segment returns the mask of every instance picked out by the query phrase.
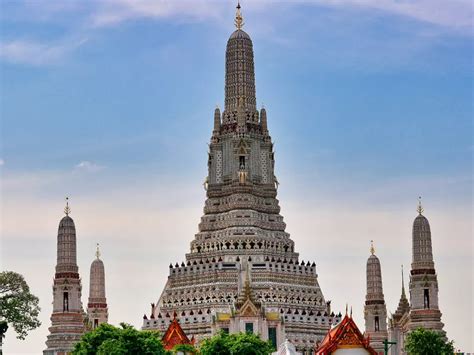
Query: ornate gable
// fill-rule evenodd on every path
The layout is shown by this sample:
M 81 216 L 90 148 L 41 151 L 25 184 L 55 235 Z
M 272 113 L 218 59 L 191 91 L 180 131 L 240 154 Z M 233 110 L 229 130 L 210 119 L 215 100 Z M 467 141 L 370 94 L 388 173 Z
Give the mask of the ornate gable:
M 184 332 L 176 318 L 176 314 L 175 312 L 174 317 L 162 339 L 163 344 L 165 349 L 169 350 L 173 349 L 176 345 L 181 344 L 189 344 L 194 345 L 194 337 L 191 341 Z
M 250 283 L 248 274 L 247 273 L 245 282 L 240 294 L 238 296 L 237 300 L 235 304 L 237 311 L 240 316 L 260 316 L 261 305 L 259 301 L 255 299 L 254 295 L 252 291 Z
M 259 310 L 254 304 L 250 298 L 248 298 L 241 307 L 239 313 L 240 316 L 246 317 L 250 317 L 259 316 Z
M 338 349 L 349 348 L 362 348 L 366 350 L 368 354 L 375 355 L 378 353 L 369 345 L 369 339 L 364 337 L 351 317 L 346 314 L 345 318 L 339 324 L 329 331 L 321 344 L 316 351 L 316 355 L 329 355 Z

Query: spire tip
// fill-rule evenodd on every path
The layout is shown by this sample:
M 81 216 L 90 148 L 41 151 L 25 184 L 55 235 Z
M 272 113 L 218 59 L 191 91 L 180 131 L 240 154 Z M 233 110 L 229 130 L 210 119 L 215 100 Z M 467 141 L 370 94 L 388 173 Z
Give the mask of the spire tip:
M 370 251 L 373 256 L 375 254 L 375 250 L 373 242 L 373 240 L 371 240 L 371 244 Z
M 405 295 L 404 278 L 404 273 L 403 264 L 401 265 L 402 281 L 402 295 Z
M 424 212 L 424 208 L 422 206 L 421 196 L 419 196 L 418 199 L 418 204 L 417 211 L 419 214 L 420 215 Z
M 243 26 L 244 24 L 242 15 L 240 9 L 241 9 L 240 2 L 239 0 L 238 3 L 236 7 L 236 15 L 235 20 L 234 22 L 237 29 L 240 30 Z
M 67 197 L 65 198 L 66 202 L 66 205 L 64 209 L 64 214 L 65 212 L 66 216 L 70 216 L 69 215 L 71 211 L 70 207 L 69 206 L 69 202 L 68 204 L 69 197 Z

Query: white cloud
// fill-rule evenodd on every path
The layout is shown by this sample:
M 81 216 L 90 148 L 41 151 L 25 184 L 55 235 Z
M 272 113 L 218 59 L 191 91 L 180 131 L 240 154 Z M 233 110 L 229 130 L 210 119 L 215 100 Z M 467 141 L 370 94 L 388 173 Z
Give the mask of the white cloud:
M 167 18 L 175 16 L 195 20 L 201 20 L 209 18 L 213 18 L 217 19 L 221 13 L 223 6 L 214 1 L 211 7 L 208 1 L 201 0 L 187 1 L 173 1 L 159 0 L 155 1 L 135 0 L 106 0 L 100 1 L 96 11 L 92 14 L 91 19 L 92 25 L 97 27 L 108 26 L 120 23 L 124 21 L 140 18 Z
M 414 0 L 410 1 L 386 0 L 305 0 L 288 2 L 282 1 L 276 4 L 269 0 L 258 0 L 253 2 L 247 1 L 243 4 L 243 12 L 265 12 L 267 20 L 273 17 L 268 15 L 276 6 L 322 5 L 332 7 L 337 7 L 342 9 L 357 8 L 369 11 L 379 11 L 412 18 L 416 20 L 454 29 L 470 30 L 473 13 L 473 8 L 470 0 Z M 185 18 L 195 20 L 213 19 L 218 20 L 227 15 L 233 4 L 209 0 L 175 1 L 159 0 L 155 1 L 135 0 L 102 0 L 91 14 L 90 18 L 92 25 L 98 27 L 115 25 L 128 20 L 143 18 L 169 18 L 174 17 L 180 20 Z
M 59 43 L 47 43 L 28 40 L 14 40 L 1 43 L 0 48 L 0 57 L 7 62 L 17 64 L 23 64 L 35 66 L 42 66 L 56 64 L 61 60 L 69 53 L 84 44 L 88 39 L 81 39 L 79 40 L 72 40 Z
M 6 162 L 2 159 L 0 159 L 0 166 L 3 166 L 5 163 Z
M 89 161 L 81 161 L 81 162 L 76 165 L 75 164 L 75 169 L 89 172 L 96 172 L 103 169 L 105 167 Z
M 378 10 L 399 15 L 410 17 L 417 20 L 455 29 L 470 29 L 472 25 L 473 10 L 472 1 L 468 0 L 452 0 L 448 1 L 442 0 L 414 0 L 410 1 L 390 0 L 318 0 L 314 3 L 320 3 L 331 6 L 345 7 L 350 6 L 362 8 Z

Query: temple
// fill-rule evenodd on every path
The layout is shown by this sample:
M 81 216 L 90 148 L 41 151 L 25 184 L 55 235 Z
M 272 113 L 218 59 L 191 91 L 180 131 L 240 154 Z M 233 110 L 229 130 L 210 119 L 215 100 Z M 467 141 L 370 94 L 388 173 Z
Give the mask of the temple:
M 318 355 L 342 354 L 347 355 L 362 355 L 366 354 L 373 355 L 379 354 L 371 347 L 369 338 L 365 337 L 360 331 L 352 318 L 352 310 L 350 315 L 346 314 L 343 320 L 329 331 L 320 345 L 316 347 L 315 354 Z
M 53 311 L 51 317 L 51 325 L 49 328 L 49 334 L 46 341 L 47 349 L 43 351 L 43 355 L 62 355 L 71 352 L 76 342 L 78 342 L 85 330 L 85 316 L 82 305 L 81 296 L 82 287 L 77 264 L 76 249 L 76 233 L 74 221 L 69 215 L 71 211 L 68 202 L 64 211 L 66 215 L 61 220 L 59 224 L 57 240 L 57 261 L 53 285 Z
M 164 332 L 172 321 L 175 311 L 181 327 L 188 336 L 194 336 L 197 342 L 222 330 L 232 333 L 242 331 L 257 333 L 265 340 L 270 340 L 277 349 L 287 338 L 300 352 L 311 353 L 316 343 L 322 340 L 331 326 L 341 319 L 331 311 L 330 302 L 326 301 L 320 288 L 315 263 L 301 261 L 281 215 L 277 194 L 278 182 L 274 173 L 275 159 L 272 140 L 268 128 L 266 109 L 257 110 L 256 99 L 253 45 L 251 38 L 243 29 L 243 17 L 238 4 L 235 21 L 236 28 L 227 42 L 225 66 L 225 103 L 223 113 L 217 107 L 214 112 L 213 129 L 209 147 L 208 174 L 205 184 L 207 197 L 199 229 L 184 260 L 169 267 L 169 277 L 157 304 L 143 322 L 143 329 L 156 329 Z
M 194 338 L 190 339 L 186 335 L 180 325 L 176 317 L 176 313 L 174 313 L 173 319 L 170 324 L 168 328 L 162 338 L 162 342 L 165 350 L 172 350 L 176 346 L 182 344 L 194 345 Z
M 99 245 L 97 243 L 96 257 L 91 264 L 90 271 L 90 279 L 89 296 L 87 308 L 87 316 L 92 328 L 95 328 L 102 323 L 107 323 L 108 319 L 108 311 L 105 288 L 105 271 L 104 264 L 100 257 Z
M 387 330 L 387 311 L 383 292 L 381 266 L 379 258 L 375 254 L 375 249 L 372 242 L 370 252 L 371 254 L 368 259 L 366 268 L 367 286 L 366 299 L 364 308 L 365 328 L 365 334 L 370 340 L 370 345 L 380 354 L 384 354 L 384 340 L 386 340 L 388 335 Z
M 407 304 L 404 287 L 402 278 L 402 295 L 397 310 L 390 320 L 389 336 L 391 340 L 398 343 L 390 349 L 392 355 L 404 354 L 404 344 L 406 336 L 412 331 L 418 328 L 422 328 L 435 331 L 445 337 L 444 325 L 441 321 L 441 314 L 438 304 L 438 283 L 433 258 L 432 249 L 431 230 L 428 220 L 423 214 L 424 210 L 420 201 L 417 209 L 418 215 L 413 222 L 412 239 L 412 259 L 409 286 L 410 296 L 409 308 Z

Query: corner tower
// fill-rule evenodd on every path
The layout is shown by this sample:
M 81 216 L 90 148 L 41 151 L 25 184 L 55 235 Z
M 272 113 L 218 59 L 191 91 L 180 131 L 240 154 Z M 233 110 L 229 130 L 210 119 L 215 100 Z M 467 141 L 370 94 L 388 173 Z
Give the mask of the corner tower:
M 233 326 L 234 315 L 239 312 L 240 322 L 239 329 L 260 333 L 263 338 L 271 340 L 277 347 L 287 339 L 293 343 L 299 351 L 311 352 L 317 342 L 323 339 L 331 325 L 339 321 L 341 316 L 334 316 L 319 287 L 315 263 L 301 261 L 281 215 L 277 192 L 278 184 L 274 174 L 275 161 L 272 142 L 268 129 L 266 110 L 257 111 L 256 106 L 253 46 L 250 36 L 242 29 L 243 23 L 240 5 L 238 5 L 235 19 L 236 29 L 229 37 L 226 50 L 225 103 L 223 113 L 216 107 L 213 119 L 213 130 L 209 145 L 208 174 L 205 184 L 206 198 L 198 232 L 190 244 L 190 250 L 181 263 L 170 264 L 168 280 L 156 306 L 152 304 L 151 315 L 144 317 L 143 329 L 166 330 L 175 311 L 183 329 L 188 336 L 194 336 L 198 342 L 221 330 L 233 333 L 237 328 Z M 239 296 L 245 291 L 245 287 L 251 288 L 254 303 L 262 310 L 243 317 Z
M 441 314 L 438 304 L 438 283 L 433 258 L 431 232 L 428 220 L 423 214 L 424 210 L 421 204 L 421 197 L 417 209 L 418 215 L 415 219 L 413 224 L 412 239 L 412 260 L 409 285 L 410 293 L 410 316 L 409 329 L 410 331 L 420 327 L 437 331 L 445 335 L 443 328 L 444 324 L 441 321 Z
M 74 221 L 69 215 L 71 211 L 67 202 L 64 212 L 66 216 L 62 218 L 59 224 L 57 240 L 57 261 L 53 285 L 53 311 L 51 317 L 52 324 L 49 328 L 49 334 L 46 341 L 47 349 L 42 352 L 46 355 L 64 354 L 72 351 L 74 346 L 80 339 L 85 330 L 84 323 L 84 313 L 81 300 L 81 295 L 82 287 L 77 264 L 76 249 L 76 233 Z
M 102 323 L 108 323 L 108 311 L 105 288 L 105 271 L 104 264 L 100 257 L 99 245 L 97 243 L 96 257 L 91 264 L 90 271 L 90 281 L 89 296 L 87 310 L 88 318 L 93 328 L 95 328 Z
M 366 269 L 367 275 L 367 288 L 366 299 L 364 308 L 365 328 L 365 334 L 370 338 L 370 344 L 377 352 L 382 353 L 384 348 L 383 341 L 387 339 L 387 314 L 386 305 L 384 299 L 382 280 L 381 267 L 379 259 L 375 254 L 375 249 L 371 241 L 370 255 L 367 261 L 367 265 Z

